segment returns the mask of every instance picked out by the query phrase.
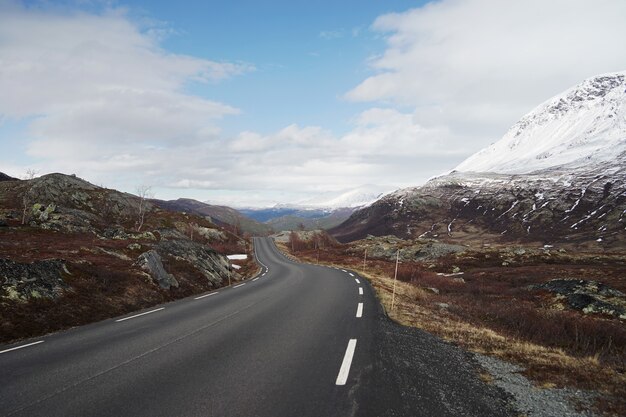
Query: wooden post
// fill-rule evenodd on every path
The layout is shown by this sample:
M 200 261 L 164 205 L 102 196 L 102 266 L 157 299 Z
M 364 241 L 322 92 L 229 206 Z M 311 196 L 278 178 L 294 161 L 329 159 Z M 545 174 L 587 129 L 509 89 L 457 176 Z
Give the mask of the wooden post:
M 399 258 L 399 249 L 398 249 L 396 258 L 396 262 L 393 287 L 392 297 L 391 310 L 395 309 L 394 308 L 395 302 L 396 284 L 398 268 Z

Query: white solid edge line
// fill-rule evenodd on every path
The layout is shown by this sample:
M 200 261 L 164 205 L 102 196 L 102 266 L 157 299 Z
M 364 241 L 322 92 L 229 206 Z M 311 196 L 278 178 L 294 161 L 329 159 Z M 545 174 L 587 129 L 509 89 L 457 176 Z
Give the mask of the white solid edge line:
M 349 374 L 350 369 L 356 346 L 357 339 L 350 339 L 347 347 L 341 367 L 336 381 L 336 385 L 345 385 Z
M 360 283 L 359 279 L 355 278 L 356 283 L 359 283 L 360 285 Z
M 232 288 L 237 288 L 242 286 L 246 284 L 247 283 L 242 283 L 240 284 L 235 286 Z
M 358 303 L 358 305 L 356 315 L 357 318 L 361 318 L 363 313 L 363 303 Z
M 349 273 L 350 276 L 354 277 L 354 274 L 353 273 Z
M 260 277 L 255 277 L 257 278 L 252 279 L 253 282 L 258 280 L 259 278 Z
M 204 298 L 218 294 L 220 292 L 214 292 L 212 293 L 207 294 L 197 297 L 195 297 L 195 300 L 203 299 Z
M 134 318 L 159 311 L 164 310 L 164 307 L 142 313 L 131 316 L 116 320 L 116 322 L 120 322 Z
M 16 350 L 31 346 L 39 344 L 45 342 L 42 340 L 40 341 L 34 342 L 27 344 L 11 348 L 0 351 L 0 354 Z
M 359 287 L 359 295 L 363 295 L 363 288 L 361 287 Z

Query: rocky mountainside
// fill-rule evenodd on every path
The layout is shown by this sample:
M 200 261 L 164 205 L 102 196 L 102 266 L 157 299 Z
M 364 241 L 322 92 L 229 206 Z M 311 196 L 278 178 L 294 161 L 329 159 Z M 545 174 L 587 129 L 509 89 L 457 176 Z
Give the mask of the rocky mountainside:
M 230 207 L 225 206 L 213 205 L 191 199 L 179 198 L 181 199 L 167 201 L 159 200 L 150 200 L 156 205 L 161 208 L 175 211 L 190 213 L 205 217 L 209 217 L 211 221 L 221 226 L 229 228 L 240 228 L 242 232 L 256 236 L 260 236 L 270 234 L 272 230 L 270 226 L 261 223 L 244 215 L 239 211 Z
M 235 272 L 225 254 L 244 253 L 250 248 L 245 241 L 202 216 L 163 209 L 147 200 L 133 195 L 99 187 L 74 176 L 50 174 L 30 180 L 10 180 L 0 182 L 0 342 L 39 334 L 120 314 L 159 303 L 220 287 L 229 282 L 238 280 L 256 268 L 252 262 Z
M 595 245 L 604 248 L 623 247 L 626 243 L 626 88 L 623 72 L 591 79 L 540 106 L 515 125 L 499 142 L 469 158 L 449 174 L 433 179 L 422 186 L 397 191 L 384 197 L 369 207 L 356 211 L 345 223 L 329 231 L 340 241 L 352 241 L 366 236 L 391 234 L 405 238 L 431 238 L 455 241 L 533 241 L 549 244 L 556 242 Z

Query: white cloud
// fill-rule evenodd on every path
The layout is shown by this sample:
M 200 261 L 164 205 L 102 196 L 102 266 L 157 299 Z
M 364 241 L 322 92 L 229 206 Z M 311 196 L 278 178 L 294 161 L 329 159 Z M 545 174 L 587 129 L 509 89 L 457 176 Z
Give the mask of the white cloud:
M 590 75 L 626 68 L 621 42 L 626 38 L 626 27 L 620 20 L 626 13 L 626 2 L 605 0 L 589 1 L 569 0 L 509 2 L 478 0 L 443 0 L 407 12 L 380 16 L 372 27 L 386 36 L 387 48 L 369 62 L 374 73 L 346 95 L 352 100 L 374 102 L 373 107 L 354 116 L 347 133 L 339 135 L 319 126 L 302 126 L 287 120 L 284 128 L 265 135 L 250 126 L 229 138 L 220 132 L 219 119 L 239 112 L 231 106 L 190 94 L 189 83 L 214 82 L 254 70 L 249 64 L 222 62 L 169 53 L 160 46 L 167 27 L 142 28 L 117 8 L 98 14 L 25 7 L 0 1 L 0 117 L 27 123 L 29 137 L 25 144 L 28 154 L 40 161 L 35 167 L 41 172 L 56 171 L 74 173 L 95 182 L 132 191 L 137 184 L 151 184 L 166 197 L 189 196 L 204 199 L 212 197 L 242 203 L 305 199 L 303 193 L 336 191 L 367 184 L 416 185 L 457 165 L 463 158 L 498 138 L 514 121 L 537 104 Z M 3 154 L 2 169 L 17 175 L 20 164 Z M 327 32 L 319 37 L 332 38 L 338 33 Z
M 409 11 L 380 16 L 373 25 L 372 29 L 386 35 L 387 47 L 382 55 L 372 58 L 370 64 L 375 73 L 346 94 L 349 99 L 357 101 L 379 101 L 415 108 L 415 117 L 420 124 L 444 126 L 456 134 L 461 143 L 473 142 L 477 149 L 500 137 L 512 123 L 541 102 L 590 76 L 626 68 L 626 56 L 623 52 L 623 41 L 626 37 L 626 26 L 622 23 L 626 12 L 626 2 L 619 0 L 532 0 L 515 2 L 494 0 L 442 0 Z
M 28 131 L 31 141 L 26 145 L 29 156 L 43 159 L 43 163 L 58 169 L 96 169 L 103 160 L 111 164 L 109 168 L 138 168 L 155 164 L 145 157 L 156 149 L 166 150 L 171 147 L 215 139 L 220 131 L 215 120 L 238 112 L 236 108 L 185 93 L 186 86 L 193 82 L 213 82 L 254 69 L 250 65 L 215 61 L 168 53 L 159 46 L 160 37 L 149 30 L 143 31 L 127 17 L 122 9 L 114 9 L 98 14 L 35 7 L 27 8 L 16 3 L 0 1 L 0 115 L 10 120 L 31 120 Z

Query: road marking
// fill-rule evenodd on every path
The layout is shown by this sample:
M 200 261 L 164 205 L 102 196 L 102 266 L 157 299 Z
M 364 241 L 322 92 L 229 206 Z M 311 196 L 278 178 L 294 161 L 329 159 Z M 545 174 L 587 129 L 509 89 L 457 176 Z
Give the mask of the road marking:
M 347 272 L 345 269 L 341 269 L 344 273 Z
M 363 288 L 361 287 L 359 287 L 359 295 L 363 295 Z
M 241 283 L 241 284 L 235 286 L 232 288 L 237 288 L 242 286 L 246 284 L 245 283 Z
M 149 314 L 163 310 L 164 310 L 164 307 L 138 314 L 128 317 L 116 320 L 116 322 L 120 322 L 134 318 L 148 314 Z
M 267 272 L 265 273 L 264 273 L 260 276 L 265 276 Z
M 218 292 L 214 292 L 212 293 L 207 294 L 197 297 L 195 297 L 195 300 L 197 300 L 211 296 L 218 294 Z
M 257 278 L 252 279 L 253 282 L 258 280 L 259 278 L 260 277 L 255 277 Z
M 357 318 L 361 318 L 363 313 L 363 303 L 358 303 L 358 305 L 356 315 Z
M 355 278 L 356 283 L 360 284 L 360 283 L 359 279 Z
M 336 381 L 336 385 L 345 385 L 348 377 L 352 361 L 356 347 L 357 339 L 350 339 L 348 344 L 342 364 Z
M 350 276 L 354 277 L 354 274 L 353 273 L 349 273 Z
M 0 354 L 16 350 L 31 346 L 39 344 L 45 342 L 42 340 L 40 341 L 34 342 L 27 344 L 11 348 L 0 351 Z

